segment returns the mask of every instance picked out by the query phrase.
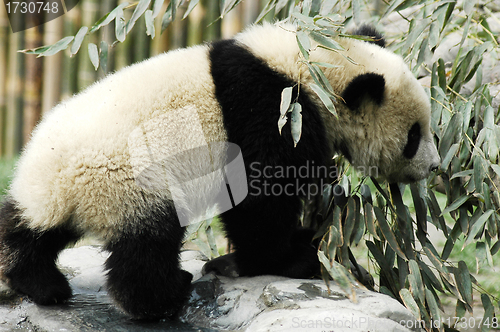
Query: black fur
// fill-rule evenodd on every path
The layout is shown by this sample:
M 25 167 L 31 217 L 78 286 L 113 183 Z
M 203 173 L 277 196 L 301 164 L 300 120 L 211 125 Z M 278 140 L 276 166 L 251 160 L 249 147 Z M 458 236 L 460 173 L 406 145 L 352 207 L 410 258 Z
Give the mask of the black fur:
M 341 95 L 342 98 L 347 106 L 353 111 L 357 111 L 365 98 L 369 98 L 378 105 L 381 105 L 383 101 L 385 88 L 385 80 L 382 75 L 374 73 L 366 73 L 357 76 L 351 81 Z
M 55 228 L 48 231 L 39 232 L 29 229 L 23 225 L 20 212 L 11 199 L 7 199 L 0 210 L 0 266 L 4 266 L 1 272 L 2 278 L 6 280 L 10 287 L 19 292 L 28 295 L 34 302 L 45 305 L 61 303 L 71 297 L 72 291 L 66 279 L 56 266 L 56 260 L 59 252 L 70 243 L 79 240 L 80 234 L 64 228 Z
M 381 34 L 373 27 L 369 25 L 362 25 L 354 31 L 353 32 L 352 34 L 362 36 L 371 37 L 370 43 L 373 43 L 384 48 L 386 44 L 385 40 Z
M 128 220 L 123 224 L 136 226 L 117 236 L 116 240 L 107 244 L 104 248 L 112 253 L 106 262 L 108 292 L 126 312 L 136 319 L 154 319 L 164 317 L 174 317 L 181 308 L 188 295 L 192 276 L 191 274 L 180 269 L 179 258 L 179 253 L 185 230 L 180 224 L 172 204 L 167 204 L 164 208 L 146 215 L 142 219 Z
M 164 209 L 150 213 L 141 220 L 124 220 L 124 233 L 117 232 L 115 241 L 108 242 L 104 248 L 112 253 L 106 262 L 108 291 L 117 303 L 135 319 L 154 319 L 164 317 L 173 317 L 181 308 L 188 294 L 192 277 L 190 273 L 180 269 L 178 256 L 185 229 L 181 227 L 173 208 L 167 203 Z M 57 268 L 55 262 L 59 252 L 71 242 L 78 240 L 79 234 L 64 228 L 57 228 L 42 232 L 37 232 L 23 226 L 20 211 L 15 207 L 15 203 L 8 199 L 0 211 L 0 266 L 3 266 L 2 277 L 15 290 L 30 297 L 34 302 L 44 305 L 62 303 L 71 297 L 72 292 L 67 280 Z
M 236 260 L 240 275 L 249 275 L 272 274 L 293 277 L 310 277 L 320 271 L 315 248 L 311 244 L 312 232 L 298 228 L 298 219 L 301 212 L 301 201 L 299 197 L 313 179 L 288 177 L 284 178 L 263 176 L 264 166 L 296 168 L 324 165 L 331 153 L 326 140 L 325 128 L 318 110 L 308 95 L 301 89 L 297 100 L 302 106 L 302 135 L 298 145 L 294 147 L 289 125 L 290 118 L 279 135 L 277 123 L 279 118 L 281 93 L 284 88 L 297 85 L 282 74 L 271 69 L 266 63 L 232 40 L 213 43 L 210 50 L 211 71 L 216 88 L 215 92 L 222 109 L 228 141 L 237 144 L 241 149 L 248 177 L 249 194 L 244 201 L 221 216 L 228 236 L 236 248 Z M 288 186 L 295 194 L 289 195 L 284 193 L 272 192 L 269 188 L 284 188 Z
M 408 133 L 408 139 L 403 151 L 403 154 L 405 158 L 410 159 L 414 157 L 418 149 L 420 143 L 421 137 L 421 130 L 420 125 L 417 121 L 411 128 Z

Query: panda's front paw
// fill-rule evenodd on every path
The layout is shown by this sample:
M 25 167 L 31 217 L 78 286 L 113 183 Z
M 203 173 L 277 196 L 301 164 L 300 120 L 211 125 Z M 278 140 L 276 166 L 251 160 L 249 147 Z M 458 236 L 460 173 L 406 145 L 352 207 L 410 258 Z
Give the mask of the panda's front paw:
M 202 269 L 202 274 L 204 275 L 213 272 L 218 275 L 235 278 L 240 276 L 238 267 L 236 263 L 235 257 L 235 253 L 231 253 L 216 258 L 211 260 L 204 265 Z

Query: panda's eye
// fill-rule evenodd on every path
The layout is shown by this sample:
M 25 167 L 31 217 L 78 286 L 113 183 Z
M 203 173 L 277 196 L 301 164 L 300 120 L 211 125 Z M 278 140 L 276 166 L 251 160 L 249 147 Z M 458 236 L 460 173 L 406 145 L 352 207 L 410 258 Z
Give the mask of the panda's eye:
M 411 128 L 408 133 L 408 139 L 403 151 L 403 156 L 408 159 L 410 159 L 414 157 L 418 149 L 421 138 L 421 129 L 419 124 L 417 121 Z

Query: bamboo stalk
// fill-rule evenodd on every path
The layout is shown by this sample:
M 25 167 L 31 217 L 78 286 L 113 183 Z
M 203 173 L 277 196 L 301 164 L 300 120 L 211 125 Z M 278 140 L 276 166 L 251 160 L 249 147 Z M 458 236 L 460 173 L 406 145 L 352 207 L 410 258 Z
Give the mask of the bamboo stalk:
M 4 154 L 5 136 L 5 132 L 6 102 L 6 88 L 7 74 L 8 40 L 8 34 L 10 30 L 7 14 L 4 6 L 0 6 L 0 156 Z
M 78 85 L 78 89 L 79 91 L 93 83 L 97 78 L 97 74 L 94 67 L 91 62 L 88 52 L 88 46 L 89 42 L 97 43 L 97 35 L 91 35 L 83 42 L 79 52 Z M 99 2 L 96 0 L 83 0 L 79 6 L 81 6 L 82 18 L 81 24 L 84 26 L 91 27 L 98 19 Z
M 26 144 L 29 140 L 31 132 L 40 119 L 41 113 L 42 72 L 43 60 L 42 58 L 38 58 L 34 55 L 26 55 L 25 60 L 24 92 L 23 94 L 24 98 L 23 102 L 24 106 L 23 113 L 23 144 Z M 39 15 L 27 15 L 27 22 L 28 26 L 34 26 L 25 31 L 25 48 L 32 49 L 42 46 L 43 37 L 40 24 L 42 23 Z
M 4 156 L 11 158 L 17 155 L 21 148 L 22 136 L 22 96 L 24 59 L 26 55 L 16 52 L 23 47 L 24 35 L 24 31 L 9 34 L 9 41 L 7 81 L 6 89 L 7 93 L 6 104 L 5 133 L 5 145 Z
M 63 61 L 63 51 L 56 54 L 45 58 L 44 57 L 43 70 L 43 81 L 42 109 L 42 114 L 50 110 L 61 98 L 61 85 Z M 44 26 L 44 36 L 43 45 L 52 45 L 63 37 L 64 16 L 62 16 L 48 22 Z

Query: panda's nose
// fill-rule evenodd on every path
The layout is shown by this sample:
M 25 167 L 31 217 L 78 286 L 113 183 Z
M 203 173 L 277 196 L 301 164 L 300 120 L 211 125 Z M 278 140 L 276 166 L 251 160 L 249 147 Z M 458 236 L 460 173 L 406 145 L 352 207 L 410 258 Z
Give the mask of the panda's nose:
M 439 165 L 440 164 L 431 164 L 430 169 L 429 167 L 430 172 L 436 171 L 438 169 Z

